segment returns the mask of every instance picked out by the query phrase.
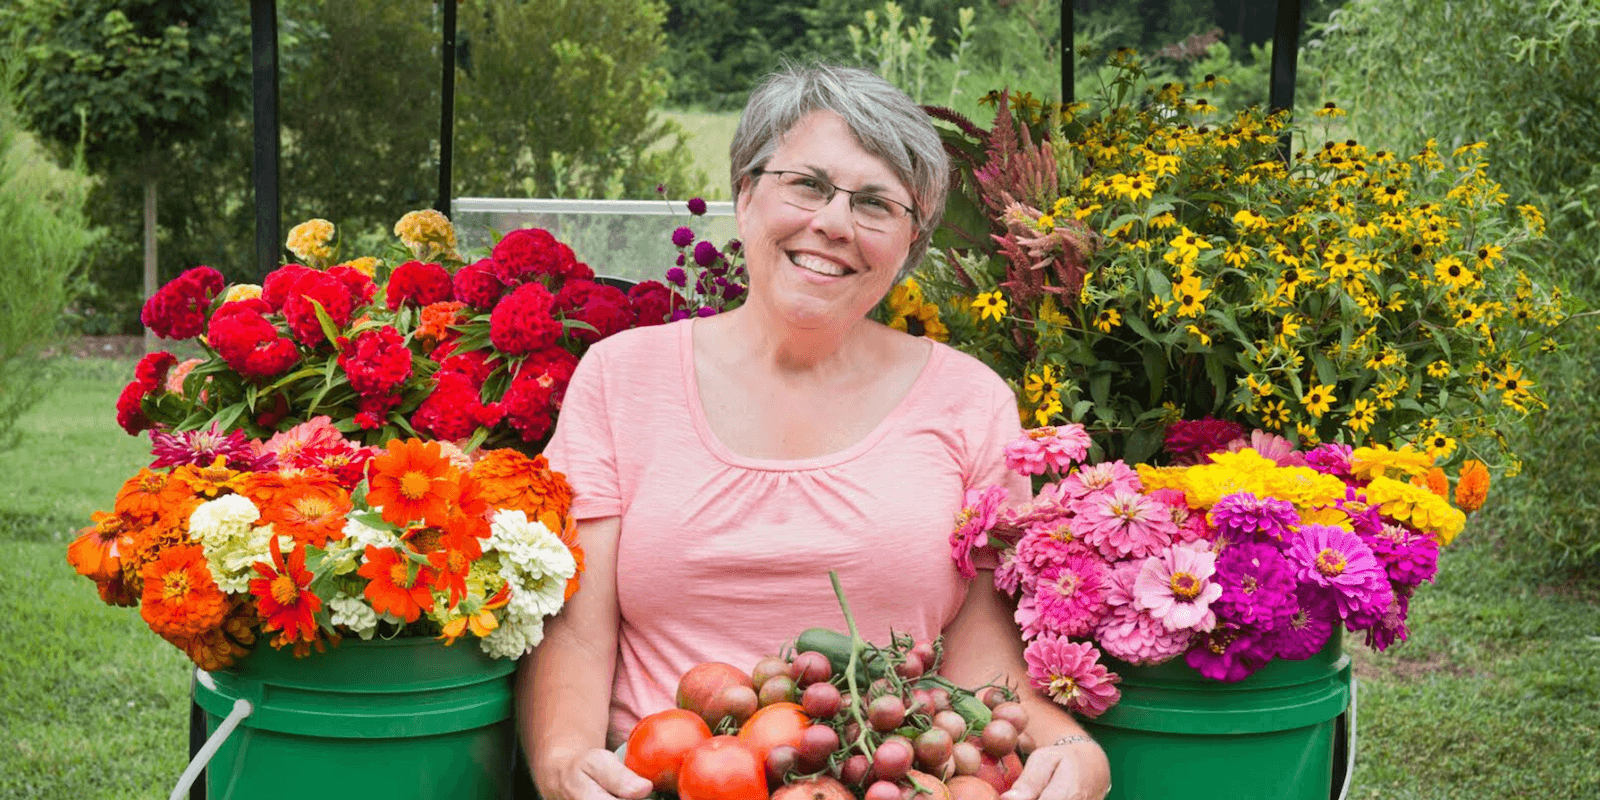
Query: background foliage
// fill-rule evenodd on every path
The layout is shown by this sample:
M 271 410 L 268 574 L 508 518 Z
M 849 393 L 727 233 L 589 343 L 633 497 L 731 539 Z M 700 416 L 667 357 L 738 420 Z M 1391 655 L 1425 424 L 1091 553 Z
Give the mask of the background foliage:
M 1307 46 L 1305 68 L 1325 81 L 1329 97 L 1351 107 L 1350 126 L 1357 137 L 1414 146 L 1433 136 L 1444 149 L 1482 140 L 1514 203 L 1533 202 L 1547 214 L 1549 236 L 1533 267 L 1568 285 L 1591 306 L 1600 296 L 1600 150 L 1593 133 L 1600 125 L 1600 45 L 1600 4 L 1562 0 L 1483 0 L 1451 4 L 1414 0 L 1352 0 L 1317 28 Z M 1593 524 L 1600 509 L 1600 423 L 1593 406 L 1600 387 L 1600 336 L 1591 317 L 1579 321 L 1546 390 L 1551 409 L 1537 431 L 1521 431 L 1518 446 L 1527 453 L 1527 472 L 1488 510 L 1514 537 L 1530 541 L 1543 559 L 1600 573 L 1600 527 Z
M 53 363 L 46 359 L 46 348 L 59 342 L 62 327 L 51 322 L 61 319 L 63 310 L 80 287 L 79 269 L 94 237 L 82 213 L 86 182 L 80 170 L 65 174 L 36 163 L 34 149 L 19 137 L 20 129 L 14 107 L 14 87 L 18 79 L 16 59 L 7 51 L 0 51 L 0 251 L 6 254 L 9 264 L 0 271 L 0 451 L 16 444 L 18 416 L 43 399 L 53 376 Z

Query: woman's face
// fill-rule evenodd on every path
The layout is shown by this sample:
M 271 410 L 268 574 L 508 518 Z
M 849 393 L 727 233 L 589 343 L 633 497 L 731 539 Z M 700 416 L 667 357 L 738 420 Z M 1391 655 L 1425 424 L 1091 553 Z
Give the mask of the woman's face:
M 750 176 L 735 207 L 750 278 L 750 302 L 761 304 L 791 326 L 804 330 L 848 326 L 863 318 L 889 291 L 915 237 L 915 222 L 905 215 L 881 231 L 858 227 L 852 215 L 850 194 L 841 190 L 827 203 L 813 212 L 789 203 L 780 185 L 780 175 Z M 826 180 L 841 189 L 864 190 L 911 208 L 912 196 L 887 164 L 861 147 L 840 115 L 820 110 L 804 117 L 789 131 L 762 169 L 806 173 Z

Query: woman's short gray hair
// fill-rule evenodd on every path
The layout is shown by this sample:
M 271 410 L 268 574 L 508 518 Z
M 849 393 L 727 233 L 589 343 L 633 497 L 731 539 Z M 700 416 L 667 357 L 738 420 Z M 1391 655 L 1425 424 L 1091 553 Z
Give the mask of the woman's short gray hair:
M 921 108 L 903 92 L 870 70 L 833 65 L 788 66 L 769 76 L 751 93 L 730 147 L 732 192 L 736 202 L 751 172 L 765 165 L 790 129 L 811 112 L 831 111 L 840 115 L 863 148 L 886 163 L 911 193 L 918 229 L 900 274 L 901 278 L 921 261 L 942 218 L 949 177 L 949 162 L 937 131 Z

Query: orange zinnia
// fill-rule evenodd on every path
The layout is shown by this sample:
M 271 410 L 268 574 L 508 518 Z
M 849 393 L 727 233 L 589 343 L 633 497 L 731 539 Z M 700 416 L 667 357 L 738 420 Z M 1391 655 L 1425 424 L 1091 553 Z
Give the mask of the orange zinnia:
M 453 618 L 441 626 L 441 637 L 447 646 L 451 645 L 469 629 L 476 637 L 485 638 L 498 628 L 499 622 L 492 611 L 506 605 L 510 598 L 510 584 L 503 584 L 500 590 L 483 604 L 476 612 Z
M 203 467 L 192 465 L 184 465 L 177 468 L 171 476 L 185 482 L 194 494 L 213 499 L 222 494 L 241 491 L 248 481 L 251 473 L 235 471 L 227 467 L 227 457 L 219 455 L 212 465 Z
M 192 494 L 187 484 L 171 480 L 167 473 L 154 471 L 145 468 L 124 483 L 116 496 L 115 511 L 143 524 L 148 524 L 161 514 L 165 507 L 185 502 Z
M 248 649 L 235 642 L 220 628 L 213 628 L 194 635 L 178 636 L 164 635 L 167 641 L 182 650 L 199 667 L 209 672 L 227 668 L 232 665 L 241 657 L 250 653 Z
M 122 515 L 96 511 L 90 516 L 94 524 L 80 530 L 80 534 L 67 548 L 67 559 L 77 572 L 98 582 L 110 581 L 120 573 L 122 561 L 134 544 L 133 530 Z
M 156 560 L 144 567 L 141 574 L 143 582 L 141 616 L 154 631 L 165 636 L 192 636 L 217 627 L 221 624 L 229 608 L 229 600 L 212 579 L 202 548 L 196 545 L 167 547 Z
M 413 440 L 391 440 L 386 452 L 375 457 L 370 464 L 371 474 L 366 502 L 375 506 L 382 506 L 382 518 L 400 527 L 420 519 L 431 526 L 444 524 L 450 504 L 458 499 L 457 471 L 442 454 L 438 443 Z
M 280 551 L 278 539 L 275 535 L 270 550 L 273 562 L 271 566 L 258 562 L 253 566 L 261 577 L 251 580 L 249 590 L 256 598 L 264 632 L 282 631 L 271 643 L 277 648 L 295 642 L 297 655 L 302 653 L 301 644 L 317 641 L 318 628 L 314 615 L 322 606 L 322 600 L 308 589 L 314 575 L 304 567 L 306 554 L 305 545 L 297 544 L 286 559 Z
M 349 494 L 335 483 L 310 483 L 295 481 L 279 492 L 271 504 L 263 507 L 262 524 L 272 523 L 276 532 L 291 536 L 298 543 L 324 547 L 328 541 L 342 539 L 346 516 L 353 508 Z
M 1460 478 L 1456 490 L 1456 503 L 1460 510 L 1469 514 L 1481 508 L 1485 502 L 1491 478 L 1486 467 L 1482 462 L 1470 459 L 1464 462 Z
M 434 582 L 434 588 L 447 591 L 449 607 L 454 608 L 467 593 L 466 579 L 473 561 L 461 550 L 447 546 L 428 555 L 428 562 L 437 570 Z
M 492 506 L 499 509 L 522 510 L 531 519 L 539 518 L 543 512 L 553 512 L 563 517 L 568 513 L 572 500 L 572 491 L 562 474 L 550 470 L 544 455 L 538 455 L 531 458 L 513 449 L 501 449 L 488 452 L 472 468 L 472 476 L 478 480 L 480 494 Z
M 370 600 L 375 611 L 401 617 L 408 623 L 416 621 L 423 610 L 433 611 L 432 585 L 435 577 L 433 569 L 415 563 L 398 550 L 368 545 L 365 551 L 365 562 L 358 570 L 358 574 L 370 580 L 363 594 Z

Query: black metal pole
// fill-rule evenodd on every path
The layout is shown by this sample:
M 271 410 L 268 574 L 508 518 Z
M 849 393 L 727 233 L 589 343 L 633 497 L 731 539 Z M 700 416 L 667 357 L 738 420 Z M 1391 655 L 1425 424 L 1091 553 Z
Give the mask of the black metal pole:
M 1061 66 L 1061 96 L 1063 104 L 1072 103 L 1075 99 L 1075 52 L 1073 43 L 1075 30 L 1074 7 L 1073 0 L 1060 0 L 1060 32 L 1061 42 L 1060 46 Z
M 434 209 L 449 217 L 451 211 L 452 189 L 453 117 L 455 78 L 457 18 L 457 0 L 439 0 L 443 7 L 441 55 L 442 63 L 442 74 L 439 146 L 438 198 Z
M 254 125 L 254 147 L 253 174 L 256 218 L 255 261 L 257 276 L 261 280 L 278 265 L 281 251 L 279 174 L 280 160 L 276 0 L 251 0 L 253 121 Z
M 1272 111 L 1293 110 L 1298 56 L 1298 46 L 1302 16 L 1301 0 L 1278 0 L 1275 25 L 1269 96 L 1269 106 Z M 1285 161 L 1289 160 L 1292 150 L 1291 134 L 1286 130 L 1280 137 L 1281 154 Z

